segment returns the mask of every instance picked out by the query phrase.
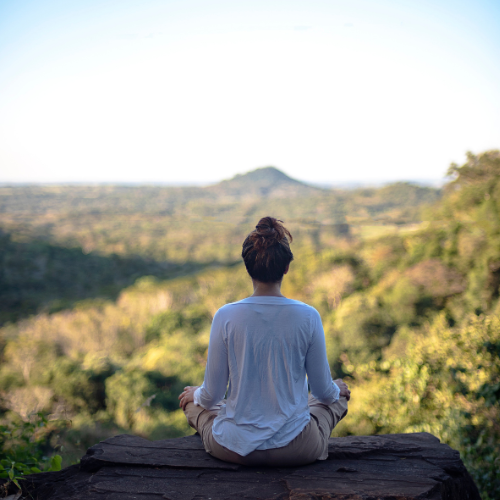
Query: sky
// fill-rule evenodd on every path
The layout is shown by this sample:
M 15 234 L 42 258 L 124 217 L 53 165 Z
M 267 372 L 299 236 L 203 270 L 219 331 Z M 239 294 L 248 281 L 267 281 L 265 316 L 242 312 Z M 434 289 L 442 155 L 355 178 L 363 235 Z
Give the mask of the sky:
M 262 166 L 275 166 L 296 179 L 327 184 L 443 179 L 450 162 L 464 163 L 466 150 L 476 153 L 500 147 L 500 2 L 496 0 L 253 0 L 227 1 L 175 0 L 1 0 L 0 5 L 0 183 L 150 183 L 195 184 L 212 183 Z

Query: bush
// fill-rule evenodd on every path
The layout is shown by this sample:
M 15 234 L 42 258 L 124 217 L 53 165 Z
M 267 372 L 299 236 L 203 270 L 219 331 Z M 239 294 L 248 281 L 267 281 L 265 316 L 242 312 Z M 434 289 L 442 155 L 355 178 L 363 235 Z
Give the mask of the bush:
M 357 367 L 356 374 L 361 383 L 360 392 L 354 392 L 352 413 L 357 422 L 350 423 L 354 432 L 364 429 L 379 433 L 430 432 L 460 452 L 465 464 L 482 492 L 483 499 L 500 498 L 500 318 L 494 314 L 478 317 L 470 314 L 463 323 L 452 328 L 442 314 L 420 334 L 415 333 L 408 343 L 404 356 L 386 359 L 379 363 Z
M 12 419 L 0 425 L 0 478 L 7 480 L 3 487 L 6 493 L 11 483 L 20 488 L 19 480 L 23 480 L 23 475 L 41 472 L 61 470 L 62 459 L 60 455 L 54 455 L 49 458 L 44 453 L 49 447 L 48 443 L 52 434 L 59 429 L 59 424 L 50 421 L 41 413 L 33 414 L 27 422 L 14 414 Z

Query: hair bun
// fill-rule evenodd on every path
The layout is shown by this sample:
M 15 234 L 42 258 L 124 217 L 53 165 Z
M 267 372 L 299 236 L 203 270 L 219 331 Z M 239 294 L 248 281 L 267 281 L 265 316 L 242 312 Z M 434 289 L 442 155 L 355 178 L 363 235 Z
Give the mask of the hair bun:
M 252 233 L 254 246 L 257 251 L 268 249 L 271 246 L 285 241 L 287 244 L 293 240 L 291 234 L 283 225 L 283 221 L 268 216 L 260 219 L 255 229 Z

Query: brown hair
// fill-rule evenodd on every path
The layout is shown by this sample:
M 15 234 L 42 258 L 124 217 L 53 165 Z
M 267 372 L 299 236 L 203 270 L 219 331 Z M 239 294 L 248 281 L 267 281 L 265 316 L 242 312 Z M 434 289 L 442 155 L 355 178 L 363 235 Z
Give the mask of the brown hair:
M 250 276 L 254 279 L 261 282 L 277 282 L 282 280 L 286 268 L 293 259 L 293 255 L 290 249 L 289 243 L 293 240 L 291 233 L 283 226 L 282 221 L 269 216 L 261 218 L 254 230 L 247 236 L 242 246 L 242 256 L 247 270 Z

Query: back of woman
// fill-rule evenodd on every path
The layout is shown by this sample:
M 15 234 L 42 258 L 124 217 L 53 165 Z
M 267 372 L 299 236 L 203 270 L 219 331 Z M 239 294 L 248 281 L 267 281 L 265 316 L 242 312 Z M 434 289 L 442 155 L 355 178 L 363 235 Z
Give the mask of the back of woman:
M 225 356 L 231 374 L 226 404 L 221 410 L 213 426 L 213 434 L 222 445 L 234 443 L 233 450 L 244 456 L 255 449 L 277 448 L 287 444 L 299 433 L 309 421 L 308 394 L 306 372 L 311 380 L 321 382 L 315 385 L 315 397 L 326 399 L 334 393 L 331 383 L 323 388 L 320 383 L 329 376 L 328 365 L 322 365 L 321 338 L 319 315 L 313 308 L 303 303 L 282 297 L 261 296 L 248 298 L 236 303 L 227 305 L 220 309 L 214 319 L 214 327 L 221 330 L 221 338 L 213 344 L 220 346 L 209 354 L 215 357 L 215 362 L 209 365 L 217 367 L 223 366 Z M 220 370 L 216 368 L 214 373 L 207 373 L 205 379 L 209 383 L 220 378 Z
M 225 460 L 252 464 L 281 462 L 274 465 L 283 464 L 282 452 L 293 447 L 297 453 L 305 455 L 297 458 L 298 463 L 307 463 L 318 458 L 325 458 L 326 442 L 332 427 L 347 413 L 347 405 L 334 407 L 335 416 L 329 406 L 339 400 L 340 389 L 332 380 L 326 356 L 325 340 L 320 316 L 315 309 L 301 302 L 285 298 L 280 291 L 281 281 L 293 257 L 289 245 L 290 233 L 275 219 L 268 217 L 261 220 L 244 242 L 242 256 L 253 283 L 254 292 L 252 296 L 235 303 L 224 305 L 215 315 L 212 325 L 204 384 L 193 392 L 189 387 L 179 398 L 191 425 L 197 429 L 202 428 L 202 439 L 208 452 Z M 311 415 L 317 421 L 311 406 L 327 408 L 327 414 L 317 426 L 311 425 Z M 304 454 L 301 450 L 307 441 L 316 443 Z M 189 409 L 190 400 L 202 410 Z M 345 397 L 348 388 L 340 381 L 342 388 Z M 308 382 L 312 394 L 308 396 Z

